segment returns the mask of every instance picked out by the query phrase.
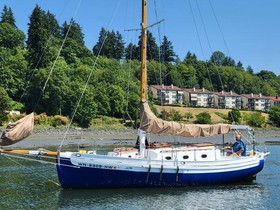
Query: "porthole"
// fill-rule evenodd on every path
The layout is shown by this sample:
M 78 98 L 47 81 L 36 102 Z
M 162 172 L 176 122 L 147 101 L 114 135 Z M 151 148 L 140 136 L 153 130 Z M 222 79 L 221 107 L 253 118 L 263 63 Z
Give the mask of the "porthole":
M 188 155 L 184 155 L 183 158 L 184 159 L 189 159 L 189 156 Z
M 202 154 L 201 157 L 203 158 L 207 158 L 207 155 L 206 154 Z
M 164 158 L 167 160 L 171 160 L 171 158 L 172 157 L 168 156 Z

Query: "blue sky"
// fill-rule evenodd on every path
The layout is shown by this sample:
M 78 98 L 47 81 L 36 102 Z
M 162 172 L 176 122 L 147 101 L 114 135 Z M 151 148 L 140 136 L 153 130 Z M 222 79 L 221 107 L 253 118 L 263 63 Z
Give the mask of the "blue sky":
M 182 60 L 188 51 L 195 53 L 200 60 L 208 60 L 213 52 L 217 50 L 222 51 L 225 55 L 243 63 L 244 69 L 249 65 L 253 68 L 255 73 L 261 70 L 269 70 L 274 72 L 278 76 L 280 73 L 280 0 L 274 0 L 266 1 L 262 0 L 201 0 L 149 0 L 149 24 L 153 23 L 158 20 L 165 19 L 163 23 L 150 29 L 159 44 L 165 34 L 172 43 L 175 51 Z M 43 10 L 48 11 L 54 14 L 61 25 L 65 21 L 69 22 L 72 17 L 81 26 L 85 37 L 84 41 L 90 50 L 97 41 L 101 27 L 111 30 L 119 31 L 123 36 L 125 42 L 132 42 L 137 44 L 139 32 L 126 32 L 125 29 L 134 29 L 140 27 L 141 7 L 141 0 L 24 0 L 0 0 L 0 7 L 1 13 L 5 4 L 12 9 L 16 22 L 17 27 L 27 35 L 27 30 L 30 16 L 37 3 Z

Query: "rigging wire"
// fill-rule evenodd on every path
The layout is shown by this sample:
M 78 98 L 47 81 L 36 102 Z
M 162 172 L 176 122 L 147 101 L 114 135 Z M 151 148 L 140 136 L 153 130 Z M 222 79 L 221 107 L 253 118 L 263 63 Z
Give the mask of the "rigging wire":
M 203 58 L 203 60 L 207 60 L 205 58 L 204 50 L 203 49 L 201 40 L 197 25 L 195 18 L 195 17 L 192 6 L 190 2 L 190 0 L 188 2 L 190 7 L 193 20 L 196 31 L 198 37 L 199 43 Z M 213 89 L 213 84 L 212 82 L 210 73 L 207 62 L 205 64 L 209 79 L 209 81 L 212 87 L 212 92 L 214 88 Z
M 38 175 L 44 179 L 58 186 L 60 186 L 60 184 L 52 180 L 41 174 L 36 172 L 36 171 L 33 170 L 28 167 L 25 166 L 17 161 L 14 160 L 10 157 L 14 157 L 28 160 L 36 160 L 34 159 L 21 157 L 11 156 L 7 154 L 3 154 L 3 156 L 7 158 L 9 160 L 24 168 L 25 169 L 29 170 L 29 171 Z M 51 164 L 55 164 L 57 163 L 53 163 Z M 45 162 L 47 162 L 46 160 Z M 38 160 L 37 161 L 38 163 Z
M 212 54 L 213 54 L 213 50 L 209 39 L 207 31 L 205 25 L 203 17 L 201 13 L 201 11 L 197 0 L 196 0 L 196 4 L 198 9 L 199 15 L 202 22 L 202 24 L 204 31 L 207 41 L 209 47 Z M 215 64 L 215 68 L 218 74 L 219 80 L 222 87 L 222 90 L 224 90 L 224 87 L 221 77 L 218 67 Z
M 228 47 L 227 43 L 225 39 L 225 37 L 222 30 L 217 17 L 215 11 L 211 2 L 211 0 L 209 0 L 209 3 L 211 7 L 212 12 L 217 24 L 219 30 L 222 36 L 224 44 L 225 44 L 227 51 L 230 57 L 231 57 L 231 54 Z
M 74 118 L 75 114 L 76 114 L 81 101 L 83 97 L 87 87 L 92 75 L 98 60 L 102 49 L 103 49 L 103 47 L 107 38 L 108 33 L 108 29 L 110 25 L 111 25 L 116 14 L 116 12 L 120 2 L 120 0 L 118 0 L 114 9 L 114 11 L 112 15 L 108 25 L 106 29 L 106 33 L 101 45 L 96 56 L 96 58 L 93 64 L 89 75 L 85 84 L 82 92 L 79 98 L 74 111 L 71 118 L 69 125 L 68 125 L 63 137 L 63 138 L 60 145 L 58 149 L 58 151 L 61 151 L 62 146 L 66 138 L 66 136 L 69 130 L 70 130 L 70 126 L 72 125 Z
M 38 66 L 42 59 L 44 55 L 46 50 L 54 36 L 53 37 L 54 28 L 51 32 L 51 33 L 41 54 L 30 77 L 29 78 L 21 96 L 19 100 L 20 103 L 22 99 L 31 81 L 32 80 L 35 73 L 38 69 Z M 62 14 L 64 11 L 66 7 L 67 3 L 65 3 L 63 8 L 59 15 L 58 21 L 61 18 Z M 35 110 L 35 109 L 36 108 L 32 109 Z
M 52 74 L 57 61 L 62 50 L 69 33 L 72 26 L 75 18 L 77 14 L 79 8 L 82 0 L 80 0 L 78 6 L 76 8 L 73 18 L 71 18 L 71 21 L 68 29 L 61 45 L 56 57 L 55 61 L 54 61 L 50 71 L 41 92 L 40 96 L 39 96 L 36 104 L 34 110 L 35 110 L 38 105 L 40 99 L 44 92 L 50 78 Z

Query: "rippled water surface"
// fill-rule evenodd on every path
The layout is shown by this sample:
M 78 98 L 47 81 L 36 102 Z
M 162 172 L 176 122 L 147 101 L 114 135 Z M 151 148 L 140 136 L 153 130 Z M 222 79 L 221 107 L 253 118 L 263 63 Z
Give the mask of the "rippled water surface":
M 1 209 L 127 209 L 131 210 L 136 209 L 237 209 L 280 209 L 280 204 L 278 196 L 280 191 L 280 145 L 275 146 L 268 146 L 267 149 L 271 152 L 270 156 L 266 159 L 265 168 L 258 175 L 256 180 L 252 182 L 233 185 L 198 187 L 162 188 L 140 188 L 118 189 L 103 189 L 79 190 L 62 189 L 55 184 L 58 183 L 55 165 L 17 159 L 10 159 L 5 156 L 0 156 L 0 199 Z

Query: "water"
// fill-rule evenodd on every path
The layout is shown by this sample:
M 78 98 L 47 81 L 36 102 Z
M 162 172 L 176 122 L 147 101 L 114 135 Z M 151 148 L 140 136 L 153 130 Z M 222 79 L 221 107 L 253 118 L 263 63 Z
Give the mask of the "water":
M 73 209 L 127 209 L 132 210 L 143 209 L 147 210 L 154 209 L 234 209 L 280 209 L 280 205 L 278 197 L 280 190 L 280 145 L 274 145 L 266 147 L 271 152 L 266 161 L 265 168 L 258 175 L 256 180 L 252 182 L 233 185 L 210 186 L 204 187 L 159 188 L 141 188 L 119 189 L 96 189 L 84 190 L 62 189 L 54 183 L 58 182 L 56 173 L 56 169 L 54 165 L 15 159 L 11 160 L 4 156 L 0 156 L 0 209 Z

